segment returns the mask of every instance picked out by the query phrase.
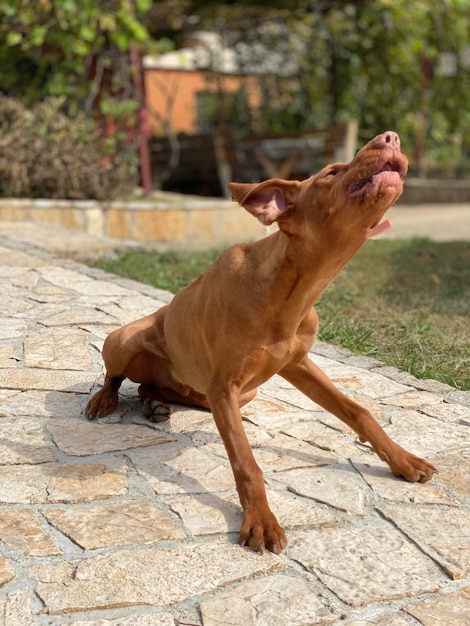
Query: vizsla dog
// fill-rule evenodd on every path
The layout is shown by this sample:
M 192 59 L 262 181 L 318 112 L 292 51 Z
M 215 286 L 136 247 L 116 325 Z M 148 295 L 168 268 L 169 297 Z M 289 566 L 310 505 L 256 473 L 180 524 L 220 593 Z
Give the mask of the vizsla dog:
M 307 357 L 318 330 L 318 318 L 313 306 L 333 279 L 368 239 L 386 230 L 391 224 L 382 216 L 402 193 L 407 160 L 400 150 L 400 140 L 396 133 L 389 131 L 375 137 L 361 149 L 349 164 L 335 163 L 302 182 L 272 179 L 256 184 L 230 183 L 229 188 L 235 200 L 264 224 L 278 223 L 279 231 L 255 243 L 231 247 L 199 278 L 176 295 L 169 305 L 110 334 L 103 345 L 103 356 L 107 371 L 103 387 L 89 401 L 85 412 L 90 419 L 107 415 L 116 408 L 120 384 L 126 377 L 139 384 L 139 396 L 155 408 L 155 420 L 166 401 L 210 409 L 228 453 L 244 515 L 239 542 L 261 552 L 266 549 L 278 554 L 287 543 L 285 534 L 268 505 L 262 472 L 255 460 L 242 424 L 240 407 L 255 397 L 257 387 L 276 373 L 283 377 L 316 403 L 342 420 L 356 431 L 361 441 L 368 441 L 380 458 L 388 463 L 393 473 L 411 481 L 426 482 L 435 470 L 432 465 L 408 452 L 392 441 L 367 410 L 340 392 L 323 372 Z

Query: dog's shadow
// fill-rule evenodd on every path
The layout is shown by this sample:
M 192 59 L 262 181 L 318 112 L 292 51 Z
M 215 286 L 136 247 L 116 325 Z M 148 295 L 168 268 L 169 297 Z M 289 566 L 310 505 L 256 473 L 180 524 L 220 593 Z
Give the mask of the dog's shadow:
M 154 493 L 156 500 L 162 495 L 166 504 L 186 524 L 186 520 L 198 517 L 199 530 L 192 533 L 209 535 L 228 534 L 235 543 L 242 519 L 242 512 L 236 493 L 234 480 L 222 441 L 210 411 L 172 404 L 170 418 L 155 424 L 147 419 L 144 406 L 137 394 L 137 385 L 124 386 L 115 412 L 103 419 L 87 420 L 84 408 L 95 389 L 85 392 L 82 385 L 48 393 L 45 397 L 45 424 L 51 444 L 58 449 L 58 459 L 70 465 L 91 461 L 115 459 L 124 460 L 131 471 L 135 471 Z M 320 466 L 329 466 L 333 470 L 348 470 L 355 474 L 363 473 L 397 480 L 392 474 L 384 474 L 382 469 L 369 461 L 359 470 L 344 459 L 332 464 L 331 457 L 322 462 L 322 450 L 312 445 L 311 450 L 283 447 L 267 439 L 254 445 L 255 457 L 259 450 L 275 457 L 289 456 L 290 469 L 301 467 L 312 472 Z M 207 456 L 207 474 L 213 468 L 225 477 L 225 484 L 218 486 L 216 479 L 209 489 L 200 465 L 191 466 L 191 449 Z M 89 449 L 84 446 L 79 453 L 72 454 L 65 443 L 72 439 L 89 441 Z M 277 475 L 274 461 L 270 468 L 265 468 L 269 484 Z M 163 441 L 145 443 L 147 431 L 149 440 L 159 434 Z M 258 427 L 248 422 L 248 438 Z M 174 476 L 176 489 L 164 487 Z M 147 493 L 152 500 L 150 490 L 146 488 L 138 494 Z M 131 483 L 127 496 L 134 496 Z
M 99 387 L 85 392 L 82 384 L 68 387 L 60 391 L 50 391 L 45 396 L 44 410 L 46 435 L 58 458 L 70 465 L 92 461 L 115 459 L 124 460 L 129 468 L 136 471 L 155 493 L 157 498 L 163 494 L 171 509 L 184 519 L 185 498 L 196 500 L 201 508 L 215 509 L 223 519 L 228 533 L 237 533 L 241 525 L 242 513 L 236 495 L 235 485 L 228 462 L 204 449 L 206 443 L 221 442 L 211 414 L 206 410 L 172 404 L 169 419 L 154 424 L 145 416 L 145 407 L 137 394 L 137 385 L 124 386 L 116 411 L 104 418 L 88 420 L 85 414 L 85 407 L 90 397 Z M 219 489 L 209 490 L 198 477 L 198 471 L 192 469 L 190 462 L 181 466 L 181 455 L 189 459 L 188 450 L 198 449 L 208 456 L 208 467 L 211 463 L 217 472 L 217 464 L 224 475 L 226 484 Z M 167 490 L 158 488 L 164 473 L 168 476 L 162 482 L 170 482 L 174 474 L 176 488 Z M 160 437 L 162 443 L 145 443 L 146 431 L 150 440 Z M 230 472 L 230 488 L 227 490 L 227 476 Z M 224 531 L 210 530 L 206 534 L 215 534 Z M 120 442 L 120 429 L 122 429 L 122 438 Z M 219 521 L 219 527 L 225 525 Z

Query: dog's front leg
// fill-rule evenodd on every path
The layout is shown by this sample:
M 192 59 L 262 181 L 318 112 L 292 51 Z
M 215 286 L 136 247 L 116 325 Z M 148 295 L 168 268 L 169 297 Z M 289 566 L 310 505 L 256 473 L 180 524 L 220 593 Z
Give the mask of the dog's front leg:
M 248 545 L 256 551 L 262 552 L 266 549 L 277 554 L 288 544 L 284 531 L 269 507 L 264 482 L 263 474 L 255 460 L 243 426 L 239 405 L 239 391 L 234 385 L 227 390 L 227 386 L 212 385 L 206 396 L 218 429 L 223 440 L 231 465 L 244 515 L 239 540 L 240 545 Z
M 430 479 L 437 470 L 428 462 L 408 452 L 390 439 L 368 410 L 358 404 L 339 391 L 323 371 L 306 356 L 300 362 L 288 364 L 279 374 L 319 405 L 339 418 L 355 430 L 361 441 L 368 441 L 380 458 L 388 463 L 393 473 L 402 477 L 411 482 L 424 482 Z
M 86 406 L 85 413 L 90 420 L 94 419 L 97 417 L 103 417 L 111 413 L 116 409 L 118 402 L 118 390 L 125 377 L 121 376 L 112 377 L 107 372 L 103 386 L 89 401 Z

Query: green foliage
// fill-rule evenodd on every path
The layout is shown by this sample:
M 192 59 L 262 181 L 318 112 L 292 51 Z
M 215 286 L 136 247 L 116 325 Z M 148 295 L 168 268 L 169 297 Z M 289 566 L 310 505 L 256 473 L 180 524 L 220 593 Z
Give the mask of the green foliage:
M 262 63 L 269 57 L 278 59 L 278 75 L 267 72 L 262 76 L 262 99 L 259 116 L 249 118 L 240 116 L 236 125 L 234 116 L 229 120 L 240 134 L 258 133 L 263 134 L 323 126 L 352 119 L 359 120 L 359 144 L 390 127 L 400 133 L 405 151 L 412 157 L 424 124 L 425 152 L 424 168 L 436 174 L 451 175 L 461 174 L 470 170 L 470 110 L 464 103 L 470 101 L 470 68 L 462 56 L 469 53 L 470 15 L 468 0 L 415 0 L 377 0 L 373 2 L 355 2 L 351 0 L 330 0 L 323 2 L 300 0 L 293 9 L 291 1 L 271 3 L 270 12 L 256 8 L 250 3 L 198 7 L 203 26 L 216 25 L 226 43 L 239 51 L 242 64 L 247 50 L 240 44 L 251 43 L 253 54 L 245 61 L 247 69 Z M 458 61 L 456 76 L 445 76 L 439 69 L 439 55 L 446 52 L 453 53 Z M 423 58 L 429 59 L 431 73 L 427 87 L 423 79 Z M 282 67 L 290 67 L 289 73 L 282 74 Z
M 23 107 L 17 100 L 0 96 L 0 195 L 8 197 L 37 197 L 108 200 L 129 190 L 135 183 L 136 162 L 134 152 L 129 145 L 119 146 L 116 138 L 100 139 L 91 120 L 82 113 L 73 118 L 65 115 L 62 110 L 63 99 L 48 99 L 30 108 Z
M 205 0 L 0 0 L 0 92 L 34 102 L 48 96 L 65 97 L 71 113 L 83 108 L 129 122 L 135 120 L 136 96 L 129 59 L 130 44 L 135 42 L 142 51 L 165 52 L 184 44 L 184 35 L 195 29 L 211 29 L 221 34 L 224 43 L 239 53 L 239 63 L 247 69 L 261 66 L 261 102 L 255 114 L 246 108 L 246 99 L 240 98 L 228 107 L 227 122 L 240 135 L 277 133 L 319 127 L 352 119 L 359 120 L 359 144 L 390 127 L 400 132 L 405 152 L 412 157 L 422 134 L 425 139 L 423 168 L 429 172 L 451 176 L 468 174 L 470 167 L 470 107 L 470 67 L 468 61 L 470 34 L 469 0 L 377 0 L 370 2 L 347 0 L 302 1 L 274 0 L 267 4 L 248 0 L 231 1 Z M 446 76 L 439 70 L 439 54 L 453 53 L 458 62 L 456 76 Z M 423 76 L 423 58 L 429 59 L 431 71 L 427 88 Z
M 129 0 L 122 0 L 99 2 L 92 0 L 5 0 L 0 3 L 0 14 L 2 18 L 2 27 L 0 31 L 0 66 L 2 70 L 0 88 L 6 92 L 18 94 L 30 100 L 49 95 L 64 96 L 77 98 L 86 93 L 87 87 L 84 77 L 87 63 L 93 54 L 103 54 L 114 47 L 120 50 L 128 50 L 132 42 L 145 42 L 148 37 L 147 31 L 138 18 L 151 7 L 151 0 L 140 0 L 134 3 Z
M 24 126 L 3 124 L 0 140 L 2 144 L 1 194 L 59 197 L 110 198 L 135 183 L 136 160 L 135 127 L 140 100 L 134 82 L 134 72 L 130 59 L 130 46 L 144 46 L 150 37 L 141 19 L 152 5 L 152 0 L 0 0 L 0 92 L 18 99 L 17 103 L 2 101 L 2 109 L 15 109 Z M 98 125 L 102 136 L 111 135 L 105 140 L 96 137 Z

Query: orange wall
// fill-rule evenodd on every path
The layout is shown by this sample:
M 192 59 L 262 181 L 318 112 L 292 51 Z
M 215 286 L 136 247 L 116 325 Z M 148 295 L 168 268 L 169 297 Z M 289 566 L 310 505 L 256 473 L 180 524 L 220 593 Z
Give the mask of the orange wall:
M 155 134 L 165 134 L 166 128 L 170 128 L 174 132 L 197 133 L 197 113 L 196 109 L 197 93 L 201 91 L 216 91 L 220 89 L 230 92 L 237 91 L 242 84 L 247 84 L 250 102 L 253 107 L 259 102 L 259 94 L 257 88 L 256 78 L 231 75 L 215 75 L 197 71 L 154 69 L 146 69 L 144 75 L 145 84 L 146 102 L 153 121 L 153 126 Z

